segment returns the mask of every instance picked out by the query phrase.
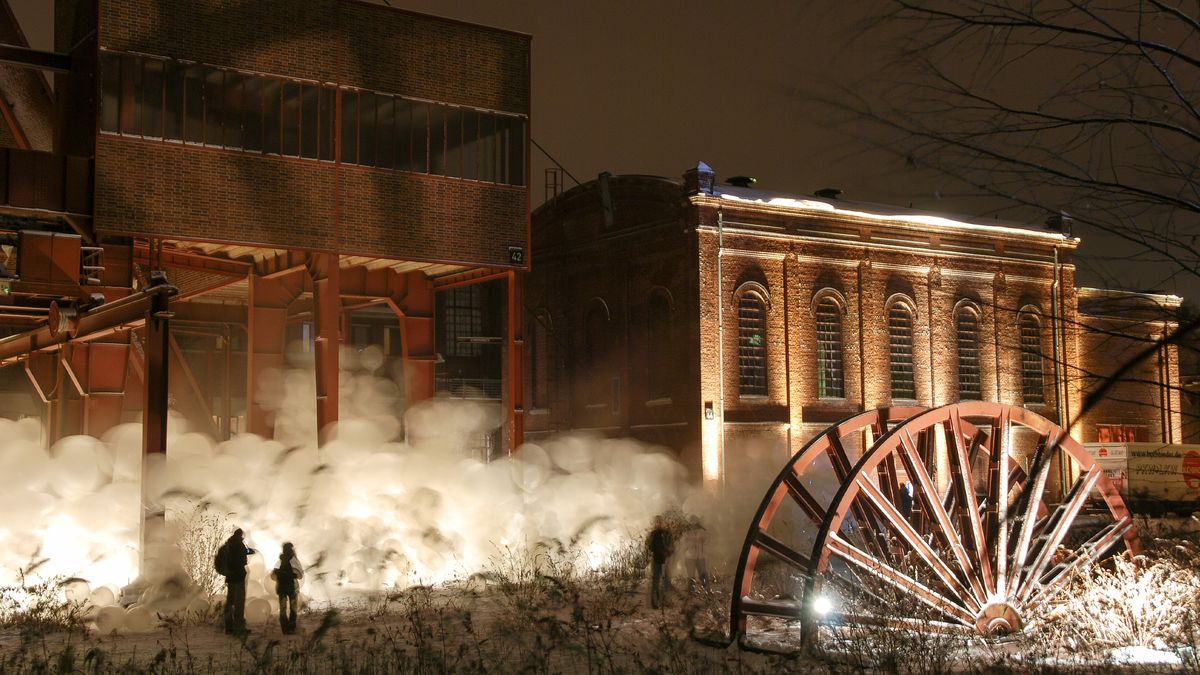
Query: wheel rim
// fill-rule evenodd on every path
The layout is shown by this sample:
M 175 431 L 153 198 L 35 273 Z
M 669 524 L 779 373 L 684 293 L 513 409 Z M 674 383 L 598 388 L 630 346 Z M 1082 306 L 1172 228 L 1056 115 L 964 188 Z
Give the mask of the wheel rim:
M 842 615 L 843 622 L 918 619 L 940 618 L 955 626 L 987 635 L 1020 631 L 1030 611 L 1053 594 L 1076 570 L 1102 556 L 1121 541 L 1134 553 L 1140 548 L 1131 518 L 1120 496 L 1085 449 L 1054 422 L 1022 408 L 982 402 L 952 404 L 917 414 L 878 439 L 842 484 L 814 545 L 805 598 L 820 598 L 823 585 L 834 579 L 869 579 L 879 587 L 916 601 L 894 607 L 890 617 Z M 914 486 L 910 514 L 881 487 L 890 471 L 893 477 L 899 468 Z M 1077 517 L 1092 493 L 1099 493 L 1108 510 L 1098 522 L 1081 523 Z M 1065 478 L 1057 491 L 1046 489 L 1056 466 Z M 875 513 L 874 529 L 861 526 L 856 513 Z M 866 541 L 873 536 L 887 543 L 883 553 Z M 979 462 L 986 464 L 985 479 L 979 480 Z M 938 442 L 944 442 L 945 453 L 935 452 Z
M 927 630 L 958 630 L 993 636 L 1022 630 L 1030 612 L 1060 588 L 1075 571 L 1122 543 L 1134 554 L 1141 549 L 1126 504 L 1085 449 L 1052 421 L 1020 407 L 971 401 L 934 408 L 887 408 L 852 416 L 816 436 L 788 461 L 765 495 L 747 533 L 735 575 L 730 616 L 731 634 L 745 645 L 750 617 L 769 617 L 800 622 L 806 640 L 816 639 L 822 607 L 831 597 L 837 611 L 825 620 L 842 624 L 887 624 Z M 796 592 L 777 599 L 764 598 L 759 580 L 768 559 L 798 580 Z M 1106 507 L 1100 515 L 1079 519 L 1083 506 L 1096 494 Z M 913 483 L 912 498 L 907 505 L 901 491 L 905 481 Z M 814 487 L 822 480 L 834 483 L 833 495 Z M 846 440 L 865 437 L 853 450 Z
M 813 489 L 819 478 L 831 475 L 840 483 L 849 475 L 869 444 L 855 438 L 867 434 L 872 441 L 885 435 L 890 427 L 926 409 L 922 407 L 880 408 L 855 415 L 833 425 L 813 438 L 790 459 L 777 476 L 758 507 L 744 542 L 735 573 L 730 616 L 731 634 L 741 639 L 745 637 L 748 619 L 755 616 L 774 617 L 797 620 L 805 613 L 801 601 L 767 602 L 751 597 L 763 554 L 802 575 L 811 575 L 812 567 L 807 551 L 826 516 L 835 493 L 829 490 L 823 495 Z M 785 532 L 778 532 L 777 517 L 785 505 L 792 505 L 802 528 L 807 527 L 810 532 L 789 542 Z

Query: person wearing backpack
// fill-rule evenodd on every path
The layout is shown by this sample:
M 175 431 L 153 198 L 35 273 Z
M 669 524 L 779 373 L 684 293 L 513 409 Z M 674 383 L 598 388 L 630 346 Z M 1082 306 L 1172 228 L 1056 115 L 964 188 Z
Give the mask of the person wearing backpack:
M 303 578 L 303 569 L 295 554 L 293 543 L 288 542 L 283 544 L 282 552 L 276 565 L 270 576 L 276 583 L 276 591 L 279 601 L 279 617 L 281 629 L 284 634 L 292 634 L 296 633 L 297 617 L 297 603 L 299 580 Z
M 257 553 L 254 549 L 247 547 L 243 539 L 243 532 L 240 528 L 235 530 L 228 540 L 219 548 L 214 561 L 217 572 L 226 578 L 227 592 L 223 615 L 225 633 L 244 635 L 247 631 L 245 619 L 245 599 L 248 556 Z

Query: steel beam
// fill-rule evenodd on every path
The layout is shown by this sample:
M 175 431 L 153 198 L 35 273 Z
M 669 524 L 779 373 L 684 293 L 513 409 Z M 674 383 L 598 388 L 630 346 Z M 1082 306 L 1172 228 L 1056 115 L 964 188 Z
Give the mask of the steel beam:
M 523 363 L 524 335 L 523 273 L 514 270 L 507 272 L 507 307 L 506 360 L 507 394 L 506 399 L 508 453 L 512 455 L 523 442 L 524 428 L 524 368 Z
M 0 62 L 21 67 L 64 73 L 71 72 L 71 56 L 67 54 L 37 50 L 22 46 L 0 43 Z
M 316 335 L 314 342 L 317 409 L 317 429 L 319 442 L 324 442 L 328 427 L 338 421 L 338 407 L 339 351 L 341 344 L 341 310 L 339 257 L 335 254 L 314 254 L 310 270 L 313 285 Z
M 168 301 L 166 294 L 157 294 L 152 297 L 145 314 L 144 368 L 145 377 L 143 416 L 143 451 L 147 454 L 165 453 L 168 415 L 168 362 L 170 345 Z

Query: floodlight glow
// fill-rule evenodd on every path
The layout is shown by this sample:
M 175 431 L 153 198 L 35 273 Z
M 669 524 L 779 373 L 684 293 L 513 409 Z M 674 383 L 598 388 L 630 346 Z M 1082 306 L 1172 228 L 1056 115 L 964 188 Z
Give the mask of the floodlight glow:
M 813 607 L 814 611 L 820 616 L 824 616 L 833 610 L 833 603 L 827 596 L 819 596 L 814 600 Z

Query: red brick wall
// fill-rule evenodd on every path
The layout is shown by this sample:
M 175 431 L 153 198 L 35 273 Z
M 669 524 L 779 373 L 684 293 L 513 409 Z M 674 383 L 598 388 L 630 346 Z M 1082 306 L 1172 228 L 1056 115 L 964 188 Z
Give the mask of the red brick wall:
M 206 64 L 357 87 L 515 113 L 529 114 L 529 36 L 348 0 L 259 0 L 231 3 L 226 0 L 100 0 L 100 47 L 197 61 Z
M 333 249 L 370 256 L 487 265 L 509 265 L 508 246 L 528 247 L 527 188 L 317 162 L 101 135 L 96 152 L 96 227 L 100 232 L 241 243 L 282 248 Z M 100 43 L 107 49 L 142 52 L 277 75 L 318 80 L 453 103 L 520 113 L 529 111 L 528 37 L 349 0 L 265 0 L 231 4 L 214 0 L 103 0 L 100 4 Z

